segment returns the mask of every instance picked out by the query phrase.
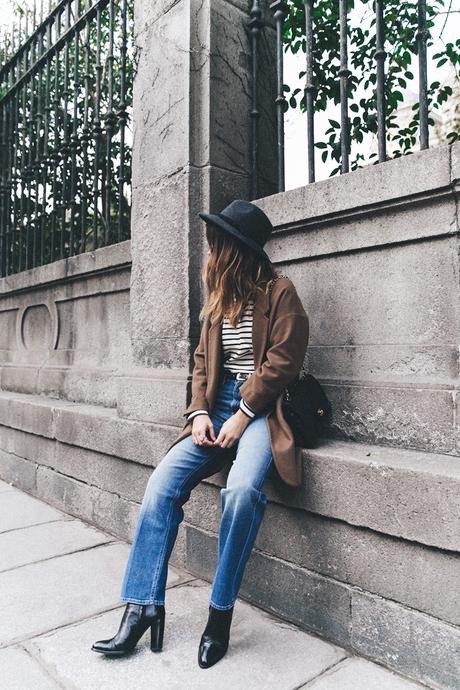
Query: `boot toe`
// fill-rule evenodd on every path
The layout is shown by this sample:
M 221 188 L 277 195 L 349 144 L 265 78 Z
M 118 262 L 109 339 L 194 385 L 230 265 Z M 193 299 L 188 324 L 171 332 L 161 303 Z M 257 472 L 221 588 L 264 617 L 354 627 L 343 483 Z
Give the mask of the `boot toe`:
M 201 668 L 208 668 L 212 666 L 216 663 L 226 654 L 227 646 L 222 645 L 218 640 L 204 640 L 200 642 L 198 654 L 198 663 Z
M 91 647 L 91 650 L 96 652 L 105 654 L 109 656 L 120 656 L 130 651 L 131 650 L 125 649 L 122 650 L 117 648 L 114 644 L 112 638 L 107 640 L 100 640 L 93 643 Z
M 106 651 L 109 647 L 110 640 L 99 640 L 95 642 L 92 645 L 91 649 L 95 651 Z

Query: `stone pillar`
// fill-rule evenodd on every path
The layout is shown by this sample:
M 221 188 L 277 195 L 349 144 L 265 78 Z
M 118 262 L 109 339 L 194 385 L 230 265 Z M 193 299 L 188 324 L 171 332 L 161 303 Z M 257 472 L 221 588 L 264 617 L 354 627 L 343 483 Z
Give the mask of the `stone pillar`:
M 182 422 L 178 413 L 186 403 L 184 393 L 200 328 L 198 316 L 202 301 L 200 273 L 207 249 L 203 223 L 197 214 L 201 210 L 217 211 L 235 198 L 250 198 L 250 133 L 251 129 L 250 36 L 247 26 L 251 4 L 250 0 L 195 0 L 167 1 L 135 0 L 136 72 L 134 86 L 134 123 L 132 211 L 131 337 L 134 370 L 119 380 L 118 412 L 122 416 L 167 423 Z M 274 192 L 274 104 L 274 52 L 268 46 L 273 43 L 273 27 L 266 27 L 261 42 L 261 61 L 265 66 L 260 92 L 261 126 L 265 132 L 260 152 L 264 194 Z M 273 54 L 271 77 L 267 79 L 267 58 L 264 53 Z

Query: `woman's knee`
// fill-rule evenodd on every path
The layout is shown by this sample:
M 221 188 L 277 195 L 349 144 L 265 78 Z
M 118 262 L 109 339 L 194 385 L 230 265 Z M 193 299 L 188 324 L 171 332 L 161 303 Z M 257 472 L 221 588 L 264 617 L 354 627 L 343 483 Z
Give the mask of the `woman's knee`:
M 224 503 L 229 502 L 237 504 L 259 503 L 258 502 L 266 503 L 267 499 L 258 486 L 251 482 L 246 481 L 228 482 L 226 487 L 220 490 L 221 498 Z
M 150 476 L 146 486 L 144 497 L 144 501 L 151 502 L 161 500 L 169 500 L 173 499 L 178 488 L 172 480 L 172 477 L 168 477 L 165 471 L 160 471 L 159 467 L 157 467 Z

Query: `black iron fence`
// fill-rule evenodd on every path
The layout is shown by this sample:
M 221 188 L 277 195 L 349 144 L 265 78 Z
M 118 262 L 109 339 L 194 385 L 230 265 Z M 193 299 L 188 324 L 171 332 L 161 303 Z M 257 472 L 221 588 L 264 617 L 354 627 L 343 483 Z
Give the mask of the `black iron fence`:
M 276 0 L 269 4 L 265 15 L 261 8 L 267 3 L 253 0 L 248 27 L 251 35 L 252 65 L 252 100 L 251 107 L 252 133 L 251 152 L 252 164 L 251 177 L 252 181 L 251 198 L 258 198 L 258 139 L 263 135 L 258 125 L 261 112 L 257 94 L 258 84 L 257 60 L 261 32 L 268 23 L 276 26 L 276 56 L 277 92 L 274 105 L 276 110 L 277 187 L 280 192 L 285 190 L 285 164 L 284 119 L 287 103 L 284 91 L 283 69 L 284 65 L 284 25 L 292 8 L 303 3 L 289 3 L 282 0 Z M 321 27 L 314 23 L 315 0 L 303 0 L 304 12 L 304 25 L 301 32 L 305 38 L 305 65 L 304 98 L 306 114 L 306 140 L 308 163 L 308 182 L 315 182 L 315 100 L 319 86 L 314 80 L 314 60 L 315 32 Z M 348 56 L 348 25 L 350 2 L 346 0 L 337 0 L 338 10 L 337 30 L 339 38 L 340 66 L 337 72 L 340 95 L 340 173 L 349 172 L 350 145 L 349 80 L 352 73 Z M 375 49 L 373 54 L 376 74 L 375 100 L 376 110 L 378 153 L 378 163 L 387 160 L 386 143 L 385 72 L 384 25 L 383 16 L 384 0 L 374 0 L 375 22 Z M 418 55 L 419 107 L 419 140 L 421 150 L 429 147 L 428 127 L 429 123 L 427 89 L 427 21 L 426 0 L 416 0 L 417 27 L 415 34 Z
M 0 274 L 4 276 L 127 239 L 130 233 L 131 132 L 130 128 L 133 67 L 131 38 L 132 0 L 59 0 L 43 17 L 43 1 L 38 18 L 35 4 L 32 16 L 21 17 L 4 41 L 2 65 L 0 71 Z

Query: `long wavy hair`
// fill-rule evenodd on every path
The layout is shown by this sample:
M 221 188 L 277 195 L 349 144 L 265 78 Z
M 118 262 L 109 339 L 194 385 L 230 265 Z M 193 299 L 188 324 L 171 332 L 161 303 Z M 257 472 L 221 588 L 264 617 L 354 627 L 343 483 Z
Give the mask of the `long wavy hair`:
M 279 275 L 274 266 L 268 259 L 259 255 L 233 235 L 210 224 L 206 223 L 206 237 L 209 247 L 208 258 L 203 267 L 201 278 L 207 290 L 208 298 L 201 310 L 199 316 L 200 320 L 209 314 L 211 324 L 226 316 L 234 328 L 247 305 L 249 300 L 255 299 L 259 290 L 266 291 L 269 281 Z

